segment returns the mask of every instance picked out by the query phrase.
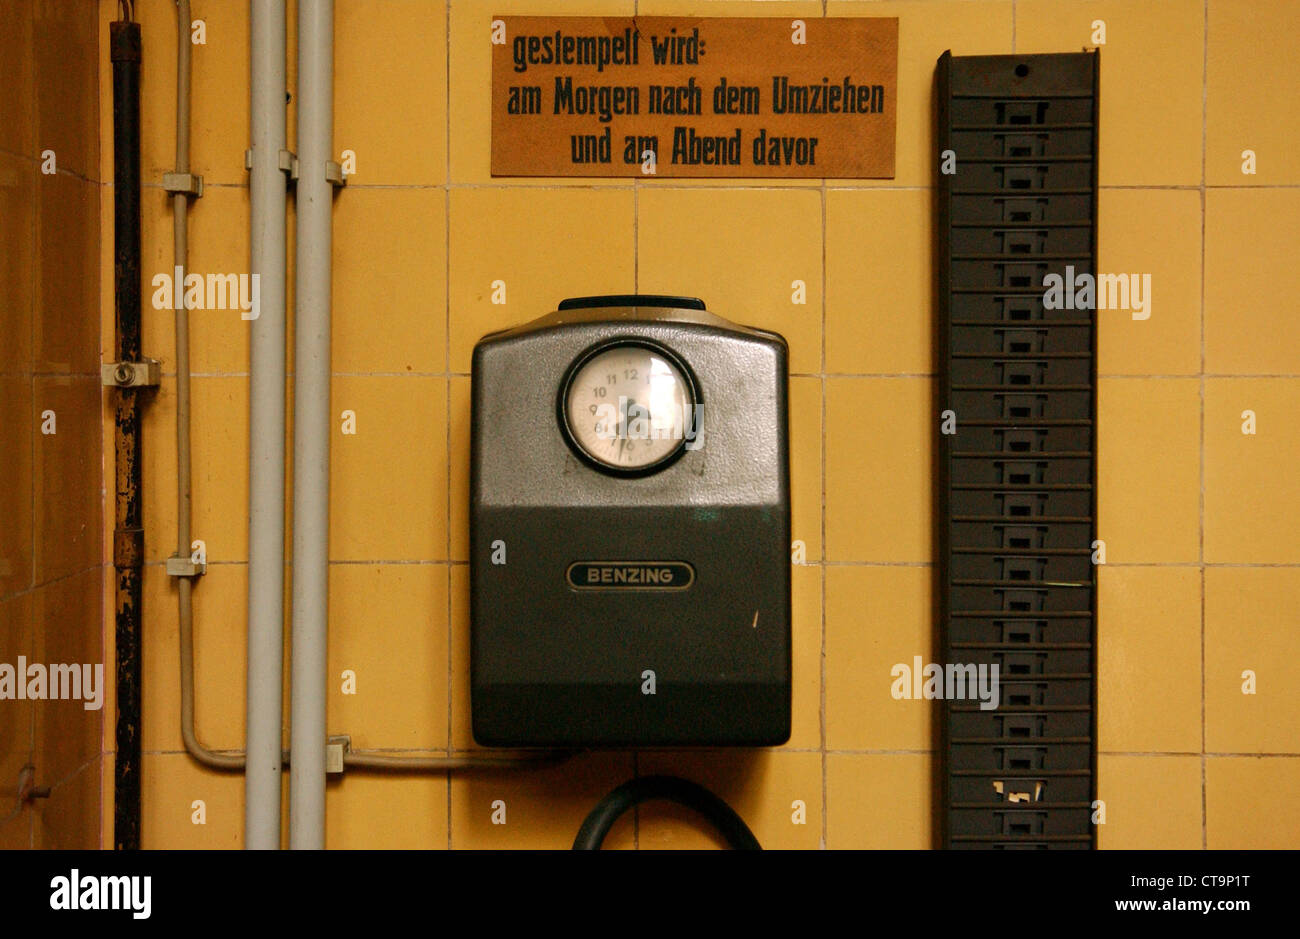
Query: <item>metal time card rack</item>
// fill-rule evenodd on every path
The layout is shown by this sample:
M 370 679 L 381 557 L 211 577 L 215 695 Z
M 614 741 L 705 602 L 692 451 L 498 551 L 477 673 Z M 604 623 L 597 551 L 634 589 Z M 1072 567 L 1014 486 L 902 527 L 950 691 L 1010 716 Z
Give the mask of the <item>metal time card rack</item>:
M 1096 589 L 1092 553 L 1095 534 L 1096 323 L 1094 309 L 1047 309 L 1044 278 L 1096 275 L 1098 54 L 1085 53 L 956 57 L 946 52 L 936 67 L 939 171 L 937 197 L 940 406 L 937 581 L 941 663 L 998 667 L 998 694 L 983 707 L 975 696 L 944 696 L 939 784 L 942 845 L 949 848 L 1086 849 L 1094 848 Z

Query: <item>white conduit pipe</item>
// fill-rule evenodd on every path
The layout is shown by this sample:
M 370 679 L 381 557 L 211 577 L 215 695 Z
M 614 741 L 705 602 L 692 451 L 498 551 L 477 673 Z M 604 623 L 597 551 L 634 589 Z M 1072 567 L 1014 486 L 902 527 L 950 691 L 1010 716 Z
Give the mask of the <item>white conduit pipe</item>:
M 245 847 L 274 849 L 280 846 L 280 775 L 291 754 L 281 749 L 283 638 L 285 287 L 285 180 L 281 154 L 285 147 L 285 0 L 251 0 L 251 272 L 259 276 L 259 305 L 250 325 L 250 485 L 247 750 L 217 752 L 204 745 L 196 736 L 192 588 L 189 577 L 178 578 L 180 653 L 181 732 L 187 752 L 204 767 L 224 771 L 247 771 Z M 303 87 L 324 91 L 310 105 L 325 112 L 327 128 L 318 144 L 319 158 L 305 168 L 316 177 L 298 192 L 299 230 L 315 225 L 299 236 L 298 428 L 294 450 L 300 466 L 299 489 L 321 494 L 294 508 L 308 524 L 299 526 L 295 557 L 310 559 L 313 575 L 295 565 L 295 581 L 315 583 L 309 595 L 295 591 L 295 637 L 312 636 L 294 662 L 294 723 L 303 733 L 294 758 L 308 760 L 310 771 L 297 774 L 301 786 L 310 786 L 311 802 L 299 797 L 297 819 L 313 833 L 300 836 L 309 843 L 322 844 L 325 729 L 325 621 L 327 594 L 330 190 L 319 185 L 331 150 L 332 10 L 321 10 L 314 29 L 325 35 L 324 79 L 316 78 Z M 342 758 L 347 769 L 398 772 L 496 771 L 546 766 L 570 757 L 570 751 L 540 751 L 513 756 L 472 754 L 422 757 L 348 749 Z M 188 310 L 177 310 L 178 556 L 188 558 L 190 533 Z M 189 0 L 178 0 L 177 172 L 189 172 Z M 175 266 L 186 269 L 186 195 L 179 193 L 172 198 L 175 213 Z M 317 271 L 309 286 L 301 279 L 306 270 Z M 304 250 L 318 260 L 303 264 Z M 312 73 L 321 73 L 320 52 Z
M 286 0 L 251 0 L 250 202 L 251 273 L 259 282 L 259 304 L 250 326 L 249 542 L 247 678 L 247 733 L 245 779 L 245 849 L 273 850 L 280 848 L 283 691 L 283 669 L 286 352 L 286 175 L 280 168 L 280 153 L 286 149 Z
M 189 560 L 192 552 L 191 419 L 190 399 L 191 381 L 189 355 L 188 308 L 180 293 L 188 266 L 188 194 L 177 192 L 171 196 L 174 220 L 174 271 L 180 272 L 173 285 L 176 293 L 175 314 L 177 491 L 177 559 Z M 187 751 L 202 764 L 214 769 L 232 772 L 243 767 L 243 754 L 219 753 L 211 750 L 198 740 L 195 725 L 192 576 L 178 576 L 177 580 L 178 596 L 178 625 L 180 645 L 181 723 L 182 738 Z M 188 174 L 190 170 L 191 9 L 189 0 L 177 0 L 177 64 L 175 173 Z
M 327 165 L 332 158 L 333 0 L 298 0 L 298 125 L 299 175 L 296 191 L 296 252 L 292 624 L 290 772 L 290 849 L 320 849 L 324 847 L 326 765 L 326 669 L 328 597 L 330 342 L 332 186 L 327 177 Z

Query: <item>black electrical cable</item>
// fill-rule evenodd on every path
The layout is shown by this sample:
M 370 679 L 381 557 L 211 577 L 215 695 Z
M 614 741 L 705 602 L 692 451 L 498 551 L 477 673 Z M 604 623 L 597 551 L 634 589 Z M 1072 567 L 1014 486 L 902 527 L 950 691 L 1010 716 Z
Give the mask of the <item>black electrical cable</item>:
M 632 780 L 617 787 L 601 800 L 584 821 L 574 841 L 573 850 L 599 850 L 606 836 L 617 819 L 629 809 L 642 802 L 656 799 L 671 801 L 695 810 L 713 824 L 731 848 L 741 850 L 761 850 L 761 846 L 749 828 L 736 812 L 714 793 L 694 782 L 672 776 L 651 776 Z

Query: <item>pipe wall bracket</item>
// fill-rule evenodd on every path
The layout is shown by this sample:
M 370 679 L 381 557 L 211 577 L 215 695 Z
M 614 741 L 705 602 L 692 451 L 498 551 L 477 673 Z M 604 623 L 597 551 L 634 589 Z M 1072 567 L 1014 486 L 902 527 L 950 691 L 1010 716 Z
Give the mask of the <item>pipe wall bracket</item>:
M 165 191 L 174 194 L 180 193 L 199 199 L 203 193 L 203 177 L 198 174 L 175 172 L 168 172 L 163 175 L 162 185 Z
M 101 363 L 101 381 L 105 387 L 134 388 L 160 385 L 161 367 L 158 360 L 146 358 L 136 362 Z
M 198 562 L 189 557 L 174 555 L 166 559 L 166 573 L 173 577 L 195 577 L 204 574 L 206 570 L 206 562 Z
M 350 735 L 333 735 L 327 737 L 326 758 L 326 775 L 341 775 L 345 768 L 345 756 L 351 749 Z
M 278 169 L 285 173 L 288 182 L 293 183 L 298 179 L 299 171 L 299 163 L 296 155 L 286 149 L 281 149 L 277 155 L 277 163 Z M 253 149 L 246 149 L 244 164 L 246 170 L 251 172 L 253 165 Z

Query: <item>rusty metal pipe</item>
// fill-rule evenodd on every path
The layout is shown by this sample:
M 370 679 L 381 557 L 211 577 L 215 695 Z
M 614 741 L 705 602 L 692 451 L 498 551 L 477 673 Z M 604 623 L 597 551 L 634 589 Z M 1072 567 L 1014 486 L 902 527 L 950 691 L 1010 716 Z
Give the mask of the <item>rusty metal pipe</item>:
M 117 388 L 114 431 L 115 463 L 115 496 L 113 558 L 115 573 L 116 700 L 114 791 L 114 844 L 119 851 L 140 848 L 141 810 L 141 724 L 143 519 L 141 477 L 140 388 L 130 386 Z M 130 21 L 116 21 L 110 24 L 110 55 L 112 67 L 114 154 L 114 251 L 115 353 L 117 362 L 135 362 L 141 359 L 140 77 L 142 54 L 140 25 Z

